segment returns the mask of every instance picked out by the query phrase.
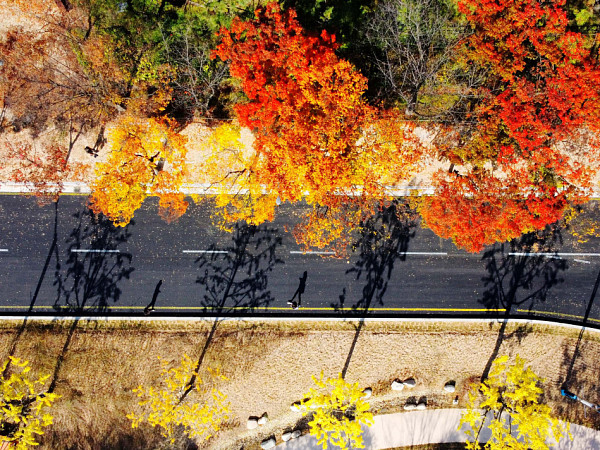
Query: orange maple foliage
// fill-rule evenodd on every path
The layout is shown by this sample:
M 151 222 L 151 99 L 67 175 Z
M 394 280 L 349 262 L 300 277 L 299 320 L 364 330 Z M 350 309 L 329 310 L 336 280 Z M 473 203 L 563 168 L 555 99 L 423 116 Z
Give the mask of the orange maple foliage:
M 89 167 L 81 163 L 68 162 L 68 148 L 54 144 L 41 148 L 29 143 L 24 143 L 16 145 L 6 142 L 6 158 L 12 168 L 8 176 L 9 180 L 19 183 L 23 183 L 42 205 L 52 201 L 56 201 L 63 190 L 65 181 L 80 181 L 84 171 Z
M 531 161 L 581 187 L 589 179 L 590 171 L 595 170 L 596 164 L 579 165 L 555 144 L 568 139 L 581 128 L 595 132 L 600 131 L 600 69 L 595 42 L 596 37 L 569 30 L 565 0 L 542 2 L 534 0 L 459 0 L 459 7 L 471 23 L 474 32 L 470 39 L 470 56 L 474 62 L 485 65 L 498 80 L 494 93 L 478 110 L 479 124 L 475 146 L 489 147 L 488 157 L 496 163 L 508 167 L 524 160 Z M 594 145 L 588 148 L 588 160 L 595 163 L 600 157 L 600 146 Z
M 320 36 L 309 36 L 297 22 L 295 10 L 280 11 L 279 4 L 271 3 L 256 10 L 254 20 L 245 22 L 236 17 L 229 29 L 222 28 L 219 33 L 221 41 L 213 56 L 229 62 L 231 74 L 238 79 L 248 100 L 234 107 L 241 125 L 254 130 L 254 156 L 241 163 L 235 178 L 244 185 L 254 202 L 260 202 L 261 209 L 253 206 L 245 209 L 249 214 L 258 208 L 264 218 L 272 218 L 275 200 L 296 202 L 303 199 L 314 208 L 312 223 L 322 222 L 321 210 L 338 210 L 341 195 L 345 202 L 366 204 L 365 198 L 382 198 L 386 196 L 386 185 L 408 176 L 415 168 L 420 152 L 411 136 L 412 127 L 399 125 L 398 114 L 391 111 L 378 111 L 367 104 L 363 96 L 368 81 L 350 63 L 337 57 L 335 37 L 323 31 Z M 324 235 L 337 235 L 325 232 L 311 240 L 325 246 Z M 238 214 L 231 217 L 256 221 L 251 217 Z M 222 205 L 232 206 L 224 197 Z
M 111 150 L 108 160 L 96 166 L 96 176 L 91 186 L 90 208 L 96 213 L 103 213 L 117 226 L 126 226 L 147 196 L 156 194 L 159 198 L 159 211 L 164 218 L 169 221 L 176 219 L 184 213 L 188 205 L 180 191 L 185 169 L 186 138 L 174 131 L 172 122 L 167 119 L 144 119 L 125 114 L 109 135 L 109 143 Z
M 532 231 L 538 230 L 561 219 L 569 204 L 569 198 L 578 195 L 572 190 L 560 190 L 543 182 L 531 182 L 528 190 L 517 180 L 499 178 L 489 171 L 482 169 L 476 169 L 465 175 L 449 175 L 442 172 L 437 173 L 437 188 L 436 195 L 422 198 L 419 204 L 419 211 L 424 221 L 424 225 L 431 229 L 440 237 L 453 240 L 456 245 L 470 252 L 478 252 L 486 245 L 510 240 Z

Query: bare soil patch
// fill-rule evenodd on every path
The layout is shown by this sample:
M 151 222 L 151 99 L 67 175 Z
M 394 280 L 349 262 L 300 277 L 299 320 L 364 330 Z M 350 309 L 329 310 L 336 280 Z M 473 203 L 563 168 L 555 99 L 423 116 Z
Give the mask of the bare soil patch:
M 137 403 L 132 390 L 140 384 L 158 384 L 161 357 L 176 366 L 184 353 L 198 359 L 212 324 L 208 322 L 81 322 L 77 325 L 67 349 L 63 352 L 71 323 L 65 322 L 29 322 L 15 345 L 15 356 L 29 359 L 36 370 L 52 374 L 61 353 L 64 359 L 57 379 L 56 390 L 62 397 L 54 407 L 55 424 L 44 435 L 41 449 L 141 449 L 166 448 L 158 432 L 149 427 L 133 430 L 125 416 Z M 225 429 L 213 440 L 198 444 L 203 448 L 256 448 L 261 439 L 280 433 L 302 421 L 300 414 L 289 411 L 291 403 L 301 399 L 312 385 L 311 375 L 336 376 L 346 364 L 355 334 L 355 323 L 331 323 L 249 322 L 227 321 L 219 324 L 203 362 L 203 367 L 220 368 L 228 378 L 220 387 L 231 403 L 232 417 Z M 368 322 L 361 331 L 349 361 L 346 380 L 373 388 L 372 407 L 375 413 L 398 412 L 409 397 L 426 396 L 430 407 L 451 407 L 454 394 L 459 396 L 459 407 L 463 407 L 469 383 L 478 380 L 496 343 L 498 324 L 446 323 L 410 323 Z M 535 325 L 525 327 L 516 324 L 508 326 L 499 354 L 521 355 L 545 381 L 548 401 L 560 417 L 594 426 L 600 426 L 599 415 L 561 397 L 560 387 L 568 372 L 579 334 L 578 330 Z M 592 402 L 600 402 L 596 388 L 600 371 L 600 336 L 586 332 L 572 369 L 571 384 L 580 396 Z M 19 330 L 20 322 L 1 322 L 0 327 L 0 351 L 6 359 Z M 415 377 L 417 384 L 414 390 L 390 391 L 391 380 Z M 270 422 L 256 430 L 245 430 L 246 419 L 268 412 Z M 456 380 L 456 394 L 443 393 L 443 385 L 450 380 Z

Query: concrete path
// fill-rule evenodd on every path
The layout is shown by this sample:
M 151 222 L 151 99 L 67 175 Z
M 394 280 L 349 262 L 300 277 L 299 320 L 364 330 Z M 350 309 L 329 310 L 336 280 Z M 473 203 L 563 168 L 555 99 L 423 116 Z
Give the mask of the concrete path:
M 366 449 L 377 450 L 431 443 L 442 443 L 465 442 L 465 435 L 457 429 L 463 409 L 437 409 L 426 411 L 416 411 L 376 416 L 372 427 L 365 429 L 363 437 Z M 574 440 L 563 439 L 555 448 L 562 450 L 600 450 L 600 431 L 578 425 L 570 424 L 570 430 Z M 280 445 L 276 448 L 283 450 L 322 450 L 313 436 L 305 435 L 297 439 Z M 488 439 L 486 435 L 481 438 Z

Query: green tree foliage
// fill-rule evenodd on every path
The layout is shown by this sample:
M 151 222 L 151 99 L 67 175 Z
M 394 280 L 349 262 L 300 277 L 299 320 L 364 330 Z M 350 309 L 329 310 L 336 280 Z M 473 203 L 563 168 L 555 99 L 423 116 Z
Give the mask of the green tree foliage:
M 556 443 L 567 433 L 566 426 L 559 424 L 557 419 L 551 417 L 551 407 L 540 402 L 544 391 L 540 385 L 542 381 L 531 369 L 525 366 L 525 361 L 517 355 L 514 364 L 510 364 L 508 356 L 498 357 L 493 363 L 488 378 L 475 387 L 469 394 L 469 401 L 466 412 L 462 416 L 459 429 L 466 425 L 467 448 L 474 450 L 479 449 L 479 436 L 485 421 L 490 421 L 488 426 L 492 433 L 490 440 L 485 444 L 485 448 L 491 450 L 511 449 L 520 450 L 545 450 L 551 448 L 547 441 L 554 439 Z
M 31 374 L 31 368 L 28 361 L 10 356 L 8 360 L 3 363 L 0 371 L 4 374 L 0 380 L 0 409 L 1 413 L 0 432 L 0 441 L 13 443 L 15 450 L 25 450 L 31 446 L 39 445 L 36 441 L 36 435 L 43 435 L 43 428 L 52 424 L 53 418 L 48 411 L 59 395 L 45 391 L 44 387 L 50 375 L 36 377 Z M 10 374 L 6 376 L 7 367 L 10 362 Z
M 132 422 L 132 427 L 137 428 L 142 422 L 147 422 L 154 427 L 159 426 L 162 430 L 162 434 L 173 443 L 176 437 L 176 431 L 180 426 L 189 437 L 207 439 L 218 432 L 223 422 L 228 419 L 229 407 L 225 396 L 214 385 L 216 381 L 226 378 L 217 371 L 208 370 L 207 377 L 201 378 L 197 372 L 196 363 L 185 354 L 179 367 L 169 368 L 167 361 L 162 361 L 162 372 L 163 384 L 161 388 L 139 386 L 134 391 L 140 399 L 139 404 L 142 408 L 140 412 L 134 412 L 127 415 Z M 191 393 L 183 398 L 184 394 L 188 390 L 190 380 L 195 380 Z
M 189 116 L 197 112 L 205 114 L 219 102 L 218 98 L 227 74 L 226 65 L 219 61 L 209 60 L 210 51 L 216 46 L 215 32 L 222 26 L 229 25 L 234 16 L 246 10 L 253 2 L 248 0 L 211 1 L 182 5 L 187 2 L 172 0 L 131 0 L 124 2 L 117 0 L 79 0 L 79 6 L 88 12 L 87 28 L 79 30 L 79 35 L 85 39 L 95 35 L 104 37 L 108 42 L 106 46 L 107 52 L 115 60 L 129 82 L 129 88 L 135 90 L 136 83 L 141 84 L 148 94 L 155 96 L 166 90 L 170 93 L 168 113 L 179 116 Z M 156 114 L 156 110 L 150 110 L 141 113 Z
M 302 403 L 303 415 L 312 414 L 312 419 L 309 423 L 310 434 L 315 436 L 324 449 L 328 449 L 328 443 L 342 449 L 353 448 L 364 448 L 361 424 L 371 426 L 373 422 L 373 416 L 369 411 L 370 405 L 364 398 L 364 394 L 357 383 L 352 384 L 345 381 L 340 373 L 337 378 L 325 379 L 323 373 L 318 377 L 312 377 L 317 387 L 312 389 L 304 396 L 310 399 Z

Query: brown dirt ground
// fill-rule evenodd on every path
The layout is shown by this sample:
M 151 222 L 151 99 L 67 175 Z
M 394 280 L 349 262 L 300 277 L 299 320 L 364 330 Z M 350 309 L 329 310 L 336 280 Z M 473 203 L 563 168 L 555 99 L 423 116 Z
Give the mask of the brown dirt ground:
M 157 322 L 80 322 L 64 355 L 56 390 L 62 397 L 54 406 L 55 423 L 44 436 L 41 449 L 65 448 L 90 449 L 163 448 L 157 431 L 147 427 L 133 431 L 124 415 L 137 405 L 132 389 L 140 385 L 159 385 L 160 357 L 176 366 L 184 353 L 197 359 L 206 340 L 211 323 Z M 301 415 L 290 411 L 290 404 L 301 399 L 312 385 L 311 375 L 336 376 L 343 368 L 356 333 L 353 323 L 220 322 L 203 363 L 203 367 L 220 368 L 229 379 L 219 385 L 231 403 L 231 417 L 224 431 L 201 447 L 214 449 L 255 448 L 260 440 L 272 434 L 277 435 L 301 422 Z M 478 379 L 497 341 L 498 324 L 369 322 L 362 329 L 351 357 L 346 380 L 373 387 L 372 408 L 375 413 L 397 412 L 409 396 L 426 396 L 431 407 L 451 407 L 453 396 L 442 392 L 442 387 L 449 380 L 456 380 L 459 407 L 463 406 L 469 383 Z M 600 427 L 597 414 L 586 413 L 582 406 L 567 402 L 560 397 L 559 389 L 569 367 L 578 336 L 578 330 L 539 326 L 509 326 L 499 354 L 521 355 L 545 381 L 547 400 L 559 416 Z M 37 371 L 52 373 L 67 337 L 68 324 L 54 323 L 29 323 L 17 342 L 15 355 L 29 360 Z M 586 334 L 575 362 L 571 384 L 580 396 L 594 402 L 600 402 L 596 387 L 600 376 L 600 336 Z M 0 324 L 0 357 L 6 358 L 20 324 L 4 322 Z M 418 384 L 412 391 L 392 392 L 390 386 L 391 380 L 414 377 Z M 245 427 L 247 418 L 266 412 L 270 418 L 269 424 L 249 432 Z

